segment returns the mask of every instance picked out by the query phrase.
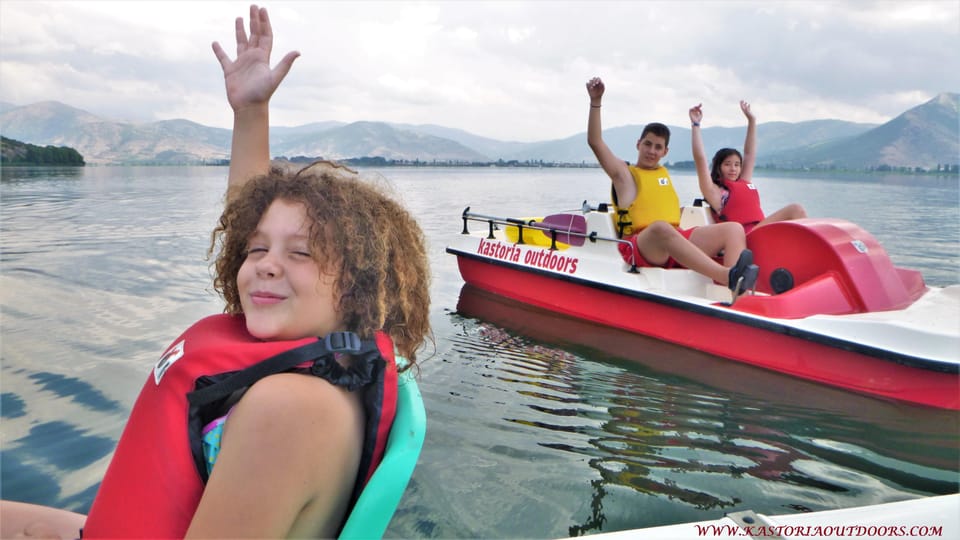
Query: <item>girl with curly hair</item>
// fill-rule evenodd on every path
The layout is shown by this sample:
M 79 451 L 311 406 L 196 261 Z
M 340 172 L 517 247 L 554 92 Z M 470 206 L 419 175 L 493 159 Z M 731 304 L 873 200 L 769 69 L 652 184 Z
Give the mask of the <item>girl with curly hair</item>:
M 112 537 L 278 538 L 336 536 L 358 494 L 380 460 L 396 407 L 397 371 L 415 366 L 418 352 L 429 337 L 429 272 L 423 232 L 409 212 L 381 189 L 358 178 L 354 171 L 323 161 L 297 171 L 269 166 L 268 102 L 299 54 L 291 51 L 271 70 L 272 29 L 266 10 L 251 5 L 249 38 L 241 17 L 236 20 L 237 58 L 231 61 L 217 42 L 212 47 L 223 69 L 228 97 L 235 119 L 225 208 L 212 234 L 214 287 L 226 301 L 225 313 L 203 319 L 183 333 L 162 355 L 139 395 L 88 516 L 40 506 L 3 502 L 3 536 L 75 537 L 81 527 L 85 538 Z

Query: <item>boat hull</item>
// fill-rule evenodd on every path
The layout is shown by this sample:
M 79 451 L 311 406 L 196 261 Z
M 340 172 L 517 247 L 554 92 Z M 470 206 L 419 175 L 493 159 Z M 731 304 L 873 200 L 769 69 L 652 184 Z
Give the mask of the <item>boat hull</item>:
M 913 538 L 957 538 L 960 530 L 960 495 L 952 494 L 834 510 L 769 516 L 748 511 L 732 512 L 716 520 L 596 534 L 589 537 L 596 540 L 617 540 L 641 538 L 658 538 L 691 539 L 708 537 L 785 538 L 816 537 L 836 538 L 853 537 L 875 538 L 886 537 Z
M 559 313 L 648 336 L 733 360 L 856 392 L 929 406 L 960 410 L 960 379 L 954 366 L 826 335 L 802 330 L 777 320 L 613 284 L 599 280 L 583 279 L 571 274 L 511 261 L 512 257 L 488 257 L 473 251 L 450 247 L 447 252 L 456 255 L 461 275 L 466 283 L 502 296 Z

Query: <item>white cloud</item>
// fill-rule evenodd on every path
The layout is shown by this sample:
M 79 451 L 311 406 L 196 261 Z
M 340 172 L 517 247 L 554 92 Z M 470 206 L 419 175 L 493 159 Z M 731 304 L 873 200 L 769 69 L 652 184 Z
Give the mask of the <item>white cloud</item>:
M 586 79 L 599 74 L 609 84 L 603 119 L 607 127 L 657 120 L 682 126 L 689 106 L 702 101 L 713 125 L 743 125 L 737 100 L 752 101 L 762 121 L 831 118 L 878 123 L 945 91 L 960 91 L 960 3 L 952 0 L 916 2 L 812 1 L 668 2 L 523 1 L 267 2 L 276 35 L 274 60 L 293 48 L 303 53 L 273 101 L 273 122 L 288 126 L 320 121 L 377 120 L 445 125 L 500 139 L 535 140 L 566 137 L 585 130 Z M 208 44 L 216 39 L 233 52 L 233 18 L 249 14 L 247 2 L 43 2 L 4 0 L 0 3 L 0 100 L 20 104 L 53 99 L 99 114 L 138 120 L 168 119 L 175 115 L 208 125 L 229 127 L 232 116 L 225 102 L 220 71 Z

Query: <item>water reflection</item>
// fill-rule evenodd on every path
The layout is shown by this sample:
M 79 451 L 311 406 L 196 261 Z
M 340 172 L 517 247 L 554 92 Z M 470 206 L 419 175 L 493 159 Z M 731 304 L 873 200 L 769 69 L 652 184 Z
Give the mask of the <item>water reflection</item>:
M 666 515 L 644 517 L 644 526 L 715 518 L 732 508 L 745 507 L 770 514 L 827 509 L 906 499 L 922 495 L 952 493 L 958 490 L 956 467 L 960 453 L 958 413 L 894 403 L 821 386 L 717 358 L 631 334 L 570 319 L 503 299 L 464 285 L 458 301 L 457 316 L 479 319 L 478 347 L 502 362 L 488 362 L 489 373 L 526 400 L 503 421 L 524 427 L 540 446 L 581 457 L 596 474 L 577 490 L 590 493 L 589 511 L 567 529 L 570 536 L 638 526 L 633 520 L 624 527 L 624 517 L 639 496 L 672 502 Z M 461 320 L 465 328 L 473 324 L 469 318 Z
M 0 168 L 0 181 L 5 182 L 14 182 L 21 181 L 40 180 L 46 182 L 50 179 L 75 179 L 80 178 L 84 175 L 85 167 L 31 167 L 5 166 Z

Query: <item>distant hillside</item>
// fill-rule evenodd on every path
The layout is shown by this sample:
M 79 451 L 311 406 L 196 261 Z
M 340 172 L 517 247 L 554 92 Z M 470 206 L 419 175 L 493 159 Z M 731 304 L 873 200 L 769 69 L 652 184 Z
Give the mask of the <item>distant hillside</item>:
M 960 159 L 960 136 L 957 93 L 942 94 L 880 126 L 834 120 L 816 120 L 796 123 L 774 122 L 758 124 L 758 165 L 789 169 L 816 168 L 867 169 L 913 167 L 934 169 L 943 164 L 957 164 Z M 456 163 L 507 161 L 588 164 L 597 163 L 587 145 L 585 131 L 562 139 L 525 143 L 484 138 L 462 130 L 434 125 L 392 124 L 381 122 L 321 122 L 293 127 L 271 126 L 271 152 L 274 156 L 340 159 L 361 158 Z M 91 164 L 187 164 L 220 163 L 229 158 L 230 131 L 179 119 L 137 125 L 109 120 L 58 102 L 45 102 L 19 107 L 0 102 L 0 131 L 6 136 L 38 145 L 65 145 L 77 148 Z M 605 129 L 604 138 L 613 151 L 625 160 L 636 160 L 636 142 L 642 129 L 642 123 Z M 745 126 L 737 127 L 708 127 L 702 131 L 709 155 L 723 146 L 742 148 Z M 672 126 L 671 150 L 664 161 L 671 164 L 692 160 L 689 128 Z
M 783 122 L 762 123 L 758 125 L 759 153 L 761 158 L 765 155 L 793 149 L 800 145 L 833 140 L 866 132 L 875 125 L 832 120 L 815 120 L 791 124 Z M 547 161 L 561 161 L 575 163 L 589 163 L 597 161 L 586 143 L 586 131 L 564 139 L 537 143 L 531 143 L 520 152 L 511 152 L 502 157 L 506 159 L 537 159 Z M 625 160 L 633 162 L 637 156 L 636 144 L 645 124 L 637 124 L 604 129 L 604 140 L 614 153 Z M 742 149 L 746 130 L 746 124 L 742 128 L 710 127 L 703 129 L 704 144 L 711 157 L 715 150 L 725 147 Z M 671 133 L 668 156 L 663 161 L 673 163 L 693 160 L 690 144 L 691 136 L 689 127 L 669 126 Z
M 90 164 L 191 164 L 222 161 L 228 158 L 231 132 L 225 129 L 207 127 L 185 120 L 172 120 L 143 124 L 133 124 L 108 120 L 58 102 L 49 101 L 8 110 L 0 115 L 0 130 L 6 136 L 35 144 L 65 145 L 75 148 L 82 153 Z
M 938 165 L 957 165 L 960 158 L 960 93 L 943 93 L 932 100 L 909 110 L 884 124 L 861 134 L 849 137 L 839 141 L 812 143 L 802 147 L 769 155 L 760 163 L 768 163 L 783 168 L 796 168 L 800 167 L 849 169 L 894 168 L 906 167 L 933 168 Z
M 271 145 L 272 154 L 288 156 L 311 156 L 332 159 L 341 159 L 359 157 L 380 157 L 390 160 L 438 160 L 456 162 L 486 161 L 486 156 L 452 140 L 416 132 L 397 129 L 385 123 L 375 122 L 355 122 L 355 123 L 323 130 L 318 133 L 306 133 L 296 136 L 287 136 Z
M 342 122 L 327 121 L 329 122 L 319 122 L 293 127 L 271 126 L 270 131 L 271 142 L 274 147 L 286 145 L 291 139 L 298 139 L 306 135 L 315 134 L 319 134 L 328 130 L 346 125 Z
M 513 141 L 503 141 L 475 135 L 459 129 L 427 124 L 418 125 L 406 124 L 391 124 L 391 126 L 401 129 L 448 139 L 452 140 L 472 149 L 491 160 L 504 159 L 512 159 L 517 155 L 523 155 L 523 160 L 532 159 L 533 152 L 527 151 L 541 143 L 525 143 Z

